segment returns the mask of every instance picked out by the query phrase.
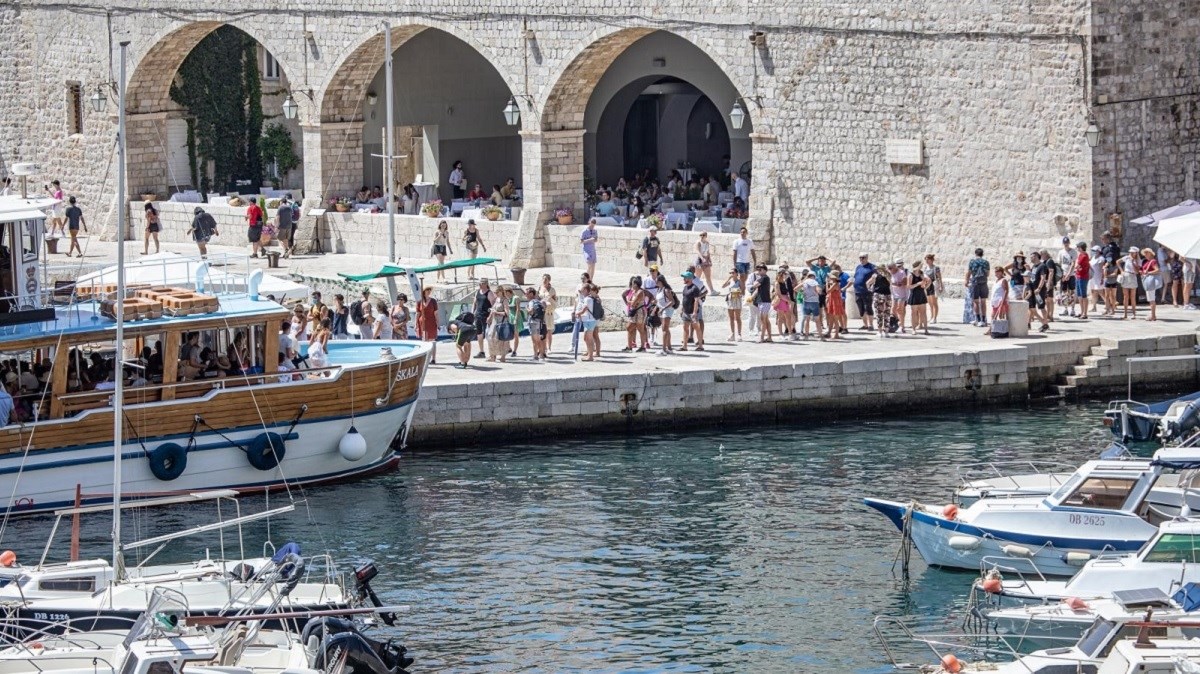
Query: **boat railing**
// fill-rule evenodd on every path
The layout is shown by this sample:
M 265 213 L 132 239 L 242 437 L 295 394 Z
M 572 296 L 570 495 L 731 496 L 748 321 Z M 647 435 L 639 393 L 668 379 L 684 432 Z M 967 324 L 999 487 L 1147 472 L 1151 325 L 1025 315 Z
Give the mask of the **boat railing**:
M 251 386 L 308 381 L 337 380 L 345 366 L 331 365 L 322 367 L 308 368 L 266 374 L 240 375 L 125 388 L 124 397 L 125 405 L 135 405 L 166 400 L 203 399 L 223 390 Z M 112 390 L 103 390 L 63 394 L 58 399 L 62 403 L 64 415 L 69 416 L 88 410 L 111 407 Z M 175 394 L 164 399 L 163 392 L 171 391 Z
M 1078 467 L 1064 462 L 1024 460 L 1012 460 L 1010 461 L 995 461 L 961 464 L 955 467 L 956 474 L 965 485 L 978 480 L 994 478 L 1008 478 L 1018 471 L 1035 474 L 1055 475 L 1062 472 L 1073 473 Z
M 1021 653 L 1006 636 L 993 634 L 941 633 L 915 633 L 909 620 L 886 616 L 877 616 L 873 622 L 873 631 L 890 663 L 897 669 L 930 671 L 928 665 L 901 661 L 896 654 L 901 651 L 900 642 L 913 643 L 928 649 L 933 655 L 935 662 L 942 663 L 946 656 L 965 651 L 986 660 L 1005 660 L 1019 662 L 1021 667 L 1032 672 L 1028 664 L 1020 661 Z M 1074 640 L 1062 639 L 1064 645 Z
M 99 649 L 104 647 L 93 639 L 87 638 L 88 634 L 95 631 L 94 625 L 98 618 L 94 615 L 55 621 L 21 618 L 22 628 L 10 631 L 9 629 L 0 630 L 0 644 L 16 645 L 50 641 L 61 642 L 79 648 L 92 648 Z M 128 627 L 135 623 L 137 619 L 124 616 L 105 616 L 105 622 L 116 622 Z M 25 626 L 32 625 L 44 625 L 40 627 Z

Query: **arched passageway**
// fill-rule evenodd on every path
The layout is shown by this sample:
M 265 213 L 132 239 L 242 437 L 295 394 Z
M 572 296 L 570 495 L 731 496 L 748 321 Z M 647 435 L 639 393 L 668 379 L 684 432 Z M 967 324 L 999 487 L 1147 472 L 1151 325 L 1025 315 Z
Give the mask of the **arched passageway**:
M 144 54 L 133 69 L 127 87 L 128 178 L 130 194 L 155 194 L 163 198 L 179 190 L 247 191 L 257 193 L 262 186 L 297 188 L 303 183 L 303 159 L 299 125 L 281 114 L 289 85 L 283 67 L 257 38 L 240 28 L 219 22 L 194 22 L 164 35 Z
M 407 183 L 418 183 L 424 194 L 450 203 L 453 195 L 448 179 L 454 162 L 462 161 L 468 190 L 478 184 L 490 196 L 492 186 L 521 175 L 521 142 L 517 127 L 507 125 L 501 111 L 512 95 L 510 87 L 494 66 L 464 38 L 440 29 L 422 26 L 404 26 L 393 29 L 394 149 L 393 168 L 397 194 Z M 326 196 L 354 194 L 361 186 L 384 186 L 383 160 L 387 117 L 384 72 L 384 42 L 382 33 L 367 38 L 342 61 L 320 101 L 323 190 Z

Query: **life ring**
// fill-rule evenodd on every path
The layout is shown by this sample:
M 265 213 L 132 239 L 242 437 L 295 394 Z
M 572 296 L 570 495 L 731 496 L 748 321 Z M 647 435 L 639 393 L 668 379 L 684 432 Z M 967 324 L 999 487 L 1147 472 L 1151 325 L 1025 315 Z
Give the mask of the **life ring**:
M 148 456 L 149 467 L 155 477 L 163 481 L 172 481 L 180 477 L 185 472 L 187 461 L 187 451 L 183 446 L 173 443 L 165 443 L 150 452 Z
M 255 468 L 261 471 L 273 470 L 284 457 L 285 453 L 284 439 L 278 433 L 264 433 L 255 437 L 246 449 L 248 462 Z

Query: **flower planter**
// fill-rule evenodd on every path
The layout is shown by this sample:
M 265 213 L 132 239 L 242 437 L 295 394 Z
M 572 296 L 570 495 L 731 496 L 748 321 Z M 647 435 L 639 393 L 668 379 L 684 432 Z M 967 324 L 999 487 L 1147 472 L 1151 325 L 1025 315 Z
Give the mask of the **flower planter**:
M 152 202 L 157 200 L 157 193 L 144 193 L 140 195 L 143 202 Z
M 348 205 L 342 204 L 335 204 L 335 210 L 342 213 L 349 212 L 350 208 Z
M 497 221 L 501 218 L 501 213 L 486 213 L 485 218 L 490 221 Z
M 423 211 L 423 213 L 426 217 L 431 218 L 436 218 L 441 216 L 440 211 L 439 213 L 435 213 L 426 211 Z
M 573 215 L 568 215 L 566 216 L 557 216 L 557 222 L 561 225 L 569 225 L 573 223 Z

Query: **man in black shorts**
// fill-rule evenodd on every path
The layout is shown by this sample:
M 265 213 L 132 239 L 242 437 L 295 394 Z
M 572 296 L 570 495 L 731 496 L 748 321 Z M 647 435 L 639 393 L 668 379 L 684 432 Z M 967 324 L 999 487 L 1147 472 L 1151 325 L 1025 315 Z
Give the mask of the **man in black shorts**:
M 454 366 L 465 370 L 469 365 L 473 342 L 478 334 L 475 324 L 475 316 L 470 312 L 461 312 L 448 326 L 448 330 L 454 337 L 459 363 Z
M 78 242 L 78 233 L 81 225 L 86 233 L 87 227 L 82 210 L 77 206 L 75 197 L 71 196 L 68 200 L 69 205 L 64 214 L 66 219 L 71 242 L 67 255 L 70 257 L 73 251 L 79 250 L 79 257 L 83 257 L 82 250 Z
M 1030 278 L 1026 288 L 1030 317 L 1030 324 L 1035 317 L 1041 322 L 1040 332 L 1046 332 L 1049 328 L 1047 304 L 1047 297 L 1053 293 L 1053 280 L 1054 276 L 1050 261 L 1043 258 L 1039 252 L 1035 251 L 1030 254 L 1030 262 L 1033 266 L 1030 274 Z

